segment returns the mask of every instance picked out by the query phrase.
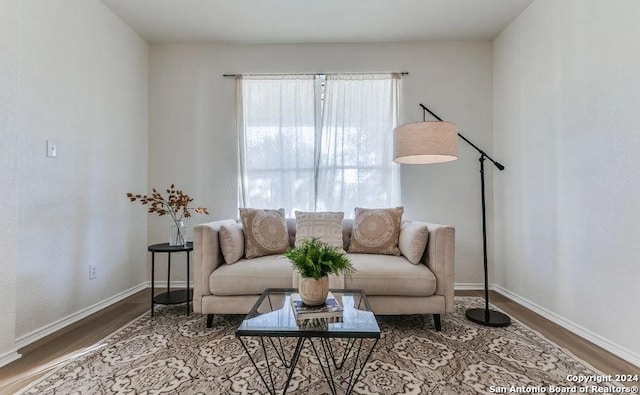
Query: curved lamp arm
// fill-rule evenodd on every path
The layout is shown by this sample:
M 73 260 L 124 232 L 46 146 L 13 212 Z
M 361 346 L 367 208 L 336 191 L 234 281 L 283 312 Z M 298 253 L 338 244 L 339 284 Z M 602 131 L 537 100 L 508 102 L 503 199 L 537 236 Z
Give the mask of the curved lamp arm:
M 458 132 L 458 136 L 475 149 L 485 158 L 490 160 L 495 166 L 498 170 L 502 171 L 506 167 L 500 163 L 496 161 L 469 140 L 464 136 Z M 430 114 L 439 121 L 443 121 L 443 119 L 433 112 L 427 107 L 420 103 L 419 105 L 423 110 L 423 122 L 425 119 L 425 111 Z

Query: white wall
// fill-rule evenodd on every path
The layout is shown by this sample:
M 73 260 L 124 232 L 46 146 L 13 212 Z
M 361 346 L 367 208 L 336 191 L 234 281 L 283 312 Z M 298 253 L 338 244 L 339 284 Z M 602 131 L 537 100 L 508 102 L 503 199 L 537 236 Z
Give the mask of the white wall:
M 496 155 L 511 164 L 511 170 L 494 179 L 496 282 L 500 287 L 599 344 L 640 365 L 640 338 L 636 335 L 640 322 L 640 261 L 640 175 L 640 166 L 640 44 L 639 38 L 640 2 L 631 0 L 611 2 L 579 0 L 561 1 L 537 0 L 494 41 L 494 147 Z
M 17 148 L 18 203 L 17 256 L 17 307 L 16 336 L 20 339 L 144 282 L 146 278 L 146 217 L 144 210 L 130 203 L 124 195 L 129 191 L 147 188 L 148 76 L 148 45 L 98 0 L 60 0 L 54 1 L 20 0 L 20 57 L 19 132 Z M 58 157 L 52 160 L 45 155 L 47 138 L 58 144 Z M 89 264 L 97 265 L 98 277 L 89 281 Z
M 236 218 L 237 174 L 237 147 L 235 125 L 235 79 L 222 77 L 222 73 L 275 73 L 407 71 L 411 74 L 403 79 L 403 122 L 422 121 L 421 102 L 446 119 L 456 122 L 469 138 L 488 151 L 492 144 L 492 42 L 423 42 L 425 43 L 294 45 L 152 45 L 150 55 L 149 187 L 164 188 L 175 182 L 195 199 L 195 204 L 207 206 L 212 213 L 209 217 L 197 216 L 188 221 L 190 226 L 214 219 Z M 402 169 L 405 218 L 449 224 L 456 226 L 456 283 L 483 283 L 479 178 L 477 154 L 461 141 L 459 160 L 448 164 L 406 167 Z M 168 219 L 152 216 L 149 223 L 149 243 L 166 242 Z M 184 265 L 172 265 L 172 278 L 184 280 Z M 491 214 L 491 191 L 488 187 L 489 216 Z M 164 270 L 164 264 L 160 264 L 158 274 Z M 492 170 L 488 169 L 489 183 Z
M 18 139 L 17 118 L 17 101 L 18 81 L 19 25 L 18 0 L 0 1 L 0 170 L 0 221 L 0 297 L 0 351 L 0 367 L 18 357 L 15 348 L 16 291 L 16 273 L 18 206 L 17 195 L 17 157 L 16 148 Z

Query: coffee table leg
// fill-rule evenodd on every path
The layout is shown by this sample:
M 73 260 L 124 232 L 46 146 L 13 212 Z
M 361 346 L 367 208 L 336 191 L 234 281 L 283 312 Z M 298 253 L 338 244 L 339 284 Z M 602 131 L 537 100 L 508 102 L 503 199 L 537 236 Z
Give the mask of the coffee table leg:
M 351 394 L 354 387 L 367 364 L 377 344 L 379 339 L 375 339 L 374 343 L 369 351 L 366 356 L 362 364 L 362 365 L 354 379 L 354 374 L 357 368 L 355 363 L 354 368 L 351 374 L 351 377 L 346 394 Z M 359 343 L 358 351 L 359 355 L 362 345 L 363 339 L 360 339 Z M 356 362 L 357 364 L 358 357 L 356 357 Z
M 276 391 L 274 379 L 271 370 L 271 366 L 269 361 L 265 344 L 264 337 L 260 337 L 260 340 L 263 351 L 264 358 L 266 363 L 269 382 L 267 382 L 267 377 L 265 377 L 258 367 L 257 362 L 252 356 L 241 337 L 238 338 L 265 386 L 270 394 L 276 395 Z M 293 373 L 298 361 L 304 344 L 305 338 L 298 338 L 295 350 L 289 365 L 289 371 L 287 380 L 282 390 L 282 394 L 285 395 L 293 375 Z M 283 358 L 283 363 L 285 367 L 287 366 L 286 362 Z M 273 346 L 275 350 L 275 345 L 271 342 Z
M 330 346 L 331 342 L 326 343 L 329 344 L 328 351 L 330 356 L 336 369 L 342 369 L 347 358 L 356 343 L 357 339 L 353 338 L 349 338 L 345 347 L 340 363 L 337 362 L 336 355 L 333 350 L 333 347 Z
M 353 348 L 356 341 L 358 344 L 355 354 L 353 366 L 349 375 L 349 382 L 345 394 L 351 394 L 374 350 L 378 342 L 378 339 L 371 339 L 375 340 L 368 352 L 362 348 L 365 339 L 358 339 L 354 342 L 349 341 L 346 347 L 345 354 L 342 359 L 340 366 L 337 366 L 333 351 L 331 347 L 331 339 L 321 337 L 320 341 L 324 357 L 322 359 L 312 339 L 309 340 L 311 344 L 332 394 L 337 394 L 337 390 L 331 367 L 332 361 L 337 370 L 341 369 L 347 357 Z M 358 368 L 358 363 L 361 354 L 366 357 Z
M 278 347 L 275 343 L 272 337 L 269 337 L 270 342 L 272 346 L 282 363 L 285 368 L 289 368 L 290 364 L 286 362 L 286 357 L 283 344 L 282 343 L 282 338 L 276 338 L 278 343 Z
M 263 383 L 271 395 L 276 395 L 275 392 L 275 388 L 273 388 L 273 379 L 271 376 L 270 379 L 272 383 L 272 386 L 270 387 L 262 373 L 258 367 L 247 347 L 241 337 L 238 337 L 238 338 L 246 353 L 249 357 L 253 365 L 260 377 Z M 267 366 L 268 364 L 268 358 L 267 360 Z

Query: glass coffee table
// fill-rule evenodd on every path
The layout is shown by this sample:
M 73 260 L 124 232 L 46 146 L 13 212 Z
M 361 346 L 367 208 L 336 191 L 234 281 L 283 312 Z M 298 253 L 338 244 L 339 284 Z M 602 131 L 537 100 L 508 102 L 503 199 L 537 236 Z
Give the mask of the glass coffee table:
M 290 303 L 291 294 L 297 292 L 297 289 L 268 288 L 264 291 L 235 333 L 253 364 L 260 377 L 270 394 L 286 393 L 305 344 L 310 348 L 317 361 L 332 394 L 337 394 L 340 388 L 347 394 L 351 393 L 376 346 L 380 337 L 380 329 L 363 290 L 330 290 L 343 307 L 343 322 L 330 323 L 323 327 L 298 327 Z M 276 381 L 286 380 L 281 389 L 276 389 Z

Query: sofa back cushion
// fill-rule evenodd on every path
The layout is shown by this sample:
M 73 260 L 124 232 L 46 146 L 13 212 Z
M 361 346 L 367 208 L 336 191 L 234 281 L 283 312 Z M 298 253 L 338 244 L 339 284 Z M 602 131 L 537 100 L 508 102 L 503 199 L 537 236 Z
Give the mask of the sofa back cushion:
M 233 264 L 242 258 L 245 252 L 244 237 L 242 226 L 237 223 L 230 223 L 228 224 L 224 224 L 220 226 L 219 235 L 220 246 L 224 259 L 227 264 Z
M 348 250 L 349 253 L 360 253 L 394 255 L 400 255 L 400 251 L 398 247 L 398 243 L 403 211 L 403 207 L 399 207 L 386 209 L 367 209 L 355 207 L 355 216 L 351 240 Z
M 295 218 L 287 218 L 286 220 L 289 238 L 289 244 L 290 248 L 291 248 L 295 247 L 296 229 L 296 222 Z
M 342 232 L 343 248 L 346 252 L 349 247 L 352 233 L 353 225 L 353 219 L 343 219 L 342 224 Z M 289 243 L 291 248 L 295 247 L 296 233 L 296 222 L 295 218 L 287 218 L 287 225 L 289 236 Z
M 315 238 L 324 243 L 343 251 L 344 252 L 342 225 L 344 214 L 343 212 L 305 212 L 295 211 L 296 225 L 295 246 L 300 247 L 305 239 Z
M 423 255 L 428 241 L 429 233 L 426 225 L 418 223 L 405 222 L 402 225 L 399 237 L 399 249 L 402 255 L 406 257 L 408 261 L 414 264 L 419 264 Z
M 249 259 L 257 257 L 284 253 L 288 250 L 290 243 L 284 209 L 275 210 L 244 208 L 239 209 L 244 234 L 245 254 L 246 258 Z
M 342 230 L 343 234 L 343 240 L 344 250 L 347 251 L 350 245 L 351 241 L 352 234 L 354 221 L 353 219 L 344 219 L 343 222 L 343 226 Z

